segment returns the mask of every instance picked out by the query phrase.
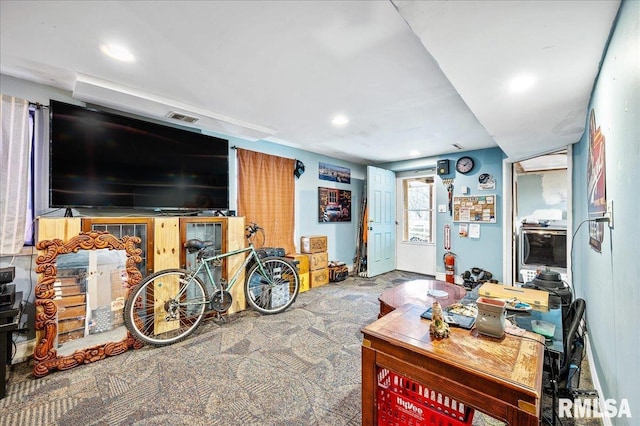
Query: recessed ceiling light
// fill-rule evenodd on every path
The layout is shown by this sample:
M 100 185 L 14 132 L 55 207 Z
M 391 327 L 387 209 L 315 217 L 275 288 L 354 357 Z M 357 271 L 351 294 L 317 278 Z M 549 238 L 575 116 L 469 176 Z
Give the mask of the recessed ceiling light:
M 136 59 L 131 52 L 125 47 L 119 45 L 111 44 L 100 45 L 100 50 L 106 55 L 114 59 L 125 62 L 132 62 Z
M 349 120 L 346 116 L 342 115 L 336 115 L 332 120 L 332 124 L 336 126 L 342 126 L 346 125 L 349 121 Z
M 529 74 L 524 74 L 516 77 L 511 80 L 509 84 L 510 91 L 517 93 L 525 91 L 530 88 L 534 85 L 536 81 L 536 76 Z
M 420 152 L 416 150 L 413 150 L 408 154 L 412 157 L 416 157 L 420 155 Z

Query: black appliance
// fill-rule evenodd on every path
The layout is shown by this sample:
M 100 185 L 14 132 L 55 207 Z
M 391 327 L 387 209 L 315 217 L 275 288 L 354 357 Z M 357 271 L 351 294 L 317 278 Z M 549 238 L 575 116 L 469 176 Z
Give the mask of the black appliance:
M 228 141 L 196 132 L 102 111 L 50 100 L 50 139 L 49 156 L 50 176 L 49 199 L 51 207 L 74 208 L 104 208 L 164 210 L 226 210 L 229 206 L 229 186 Z
M 560 273 L 546 269 L 547 270 L 540 271 L 532 281 L 526 283 L 521 287 L 526 288 L 530 288 L 549 292 L 549 308 L 556 308 L 561 307 L 566 308 L 572 303 L 572 293 L 569 287 L 562 281 Z
M 9 365 L 11 360 L 12 340 L 12 333 L 17 330 L 21 319 L 21 314 L 23 309 L 22 298 L 22 292 L 15 292 L 14 284 L 6 285 L 5 292 L 9 286 L 11 286 L 10 293 L 11 291 L 13 301 L 11 305 L 5 307 L 0 310 L 0 400 L 6 396 L 6 377 L 7 365 Z
M 442 160 L 438 160 L 437 163 L 437 174 L 440 175 L 448 175 L 450 172 L 449 165 L 451 160 L 445 159 Z
M 2 290 L 0 294 L 0 311 L 5 309 L 9 309 L 14 303 L 15 299 L 15 284 L 6 284 Z
M 553 268 L 567 268 L 567 233 L 566 228 L 533 227 L 523 226 L 520 231 L 519 246 L 519 258 L 520 268 L 532 269 Z
M 11 284 L 15 277 L 15 267 L 13 266 L 6 267 L 0 268 L 0 310 L 9 309 L 13 305 L 15 298 L 15 284 Z

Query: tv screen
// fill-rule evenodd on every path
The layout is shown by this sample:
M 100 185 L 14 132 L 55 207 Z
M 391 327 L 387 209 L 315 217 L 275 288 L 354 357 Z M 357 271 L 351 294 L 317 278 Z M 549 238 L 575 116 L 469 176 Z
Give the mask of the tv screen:
M 228 210 L 229 193 L 228 141 L 199 133 L 51 100 L 50 105 L 51 122 L 50 141 L 50 207 L 107 208 L 173 210 Z

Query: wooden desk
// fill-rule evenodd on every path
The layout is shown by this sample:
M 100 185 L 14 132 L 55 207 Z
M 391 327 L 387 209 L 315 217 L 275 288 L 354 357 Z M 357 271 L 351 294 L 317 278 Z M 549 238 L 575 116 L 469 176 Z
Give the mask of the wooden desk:
M 538 425 L 540 417 L 544 345 L 544 338 L 528 331 L 523 337 L 508 335 L 500 339 L 481 335 L 475 331 L 452 327 L 450 337 L 441 340 L 433 339 L 429 332 L 430 321 L 420 318 L 426 307 L 408 304 L 395 310 L 362 329 L 363 336 L 362 353 L 362 425 L 377 424 L 377 374 L 379 368 L 385 368 L 454 399 L 511 425 L 524 426 Z
M 431 307 L 434 301 L 438 301 L 443 308 L 457 302 L 467 294 L 466 289 L 460 286 L 442 281 L 429 279 L 421 279 L 419 280 L 412 280 L 389 289 L 383 292 L 378 299 L 380 304 L 379 318 L 391 312 L 398 307 L 402 306 L 409 303 Z M 428 294 L 428 290 L 436 290 L 445 291 L 449 296 L 445 298 L 434 298 Z

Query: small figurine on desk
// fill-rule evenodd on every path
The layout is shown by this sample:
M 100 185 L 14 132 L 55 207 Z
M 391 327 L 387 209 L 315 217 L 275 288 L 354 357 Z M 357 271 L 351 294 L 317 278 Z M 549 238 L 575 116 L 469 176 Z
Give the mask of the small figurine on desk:
M 432 321 L 430 325 L 430 333 L 434 335 L 436 338 L 440 338 L 449 337 L 450 330 L 448 325 L 444 320 L 441 306 L 439 302 L 435 301 L 432 306 Z

